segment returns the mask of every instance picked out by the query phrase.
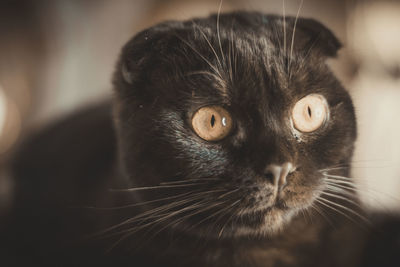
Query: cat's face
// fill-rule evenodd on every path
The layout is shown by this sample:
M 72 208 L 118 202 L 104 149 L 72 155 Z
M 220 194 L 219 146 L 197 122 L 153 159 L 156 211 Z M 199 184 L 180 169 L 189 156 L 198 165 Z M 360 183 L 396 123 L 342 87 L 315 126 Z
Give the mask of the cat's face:
M 115 75 L 116 99 L 116 123 L 119 136 L 121 159 L 127 175 L 134 186 L 163 185 L 157 189 L 137 191 L 143 202 L 167 197 L 167 200 L 146 205 L 147 211 L 161 206 L 163 212 L 155 213 L 161 225 L 214 236 L 232 236 L 244 234 L 269 234 L 283 228 L 300 210 L 308 208 L 324 189 L 321 170 L 350 162 L 356 132 L 353 106 L 347 93 L 325 65 L 325 58 L 335 55 L 340 45 L 333 35 L 319 23 L 311 20 L 287 18 L 284 24 L 281 18 L 253 13 L 222 14 L 217 28 L 217 16 L 186 22 L 169 22 L 154 27 L 139 34 L 125 46 Z M 297 22 L 295 35 L 292 29 Z

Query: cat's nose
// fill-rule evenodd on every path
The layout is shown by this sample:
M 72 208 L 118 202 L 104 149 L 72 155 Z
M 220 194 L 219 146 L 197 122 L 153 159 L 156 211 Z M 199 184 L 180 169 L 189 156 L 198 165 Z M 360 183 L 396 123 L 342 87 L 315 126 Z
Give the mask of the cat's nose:
M 287 178 L 288 174 L 294 171 L 295 169 L 292 163 L 288 162 L 287 162 L 280 165 L 275 164 L 271 164 L 266 167 L 264 175 L 268 179 L 280 190 L 284 188 L 287 182 Z

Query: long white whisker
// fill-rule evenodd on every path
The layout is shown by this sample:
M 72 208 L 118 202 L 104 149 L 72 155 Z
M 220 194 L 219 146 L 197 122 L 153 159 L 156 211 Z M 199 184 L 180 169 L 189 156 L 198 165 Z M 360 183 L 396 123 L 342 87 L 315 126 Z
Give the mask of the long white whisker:
M 204 192 L 199 193 L 201 194 L 194 194 L 191 198 L 175 201 L 147 211 L 137 215 L 122 222 L 103 230 L 95 234 L 91 235 L 93 237 L 102 235 L 103 234 L 115 229 L 130 223 L 132 223 L 140 219 L 144 220 L 150 217 L 144 217 L 147 216 L 153 216 L 159 212 L 180 206 L 188 203 L 197 199 L 201 199 L 204 198 Z M 188 194 L 192 193 L 194 192 L 190 192 Z
M 114 248 L 121 242 L 133 234 L 142 229 L 156 224 L 160 222 L 164 221 L 176 215 L 186 211 L 189 209 L 192 209 L 200 206 L 201 208 L 202 204 L 201 201 L 199 202 L 187 207 L 185 207 L 177 211 L 170 213 L 163 217 L 156 220 L 143 225 L 138 226 L 140 227 L 135 227 L 132 229 L 130 229 L 126 230 L 127 234 L 123 236 L 119 239 L 110 247 L 108 251 L 110 251 Z
M 198 30 L 199 30 L 203 37 L 205 39 L 212 51 L 215 56 L 220 67 L 222 69 L 223 66 L 222 65 L 219 57 L 215 50 L 210 41 L 205 34 L 197 24 L 193 21 L 192 22 Z
M 228 70 L 231 83 L 233 84 L 233 76 L 232 59 L 232 54 L 233 44 L 230 40 L 230 42 L 228 42 Z
M 217 34 L 220 50 L 223 61 L 225 62 L 225 59 L 224 54 L 222 48 L 221 40 L 220 35 L 220 27 L 219 29 L 220 17 L 221 10 L 222 8 L 223 0 L 220 0 L 220 3 L 217 15 L 217 24 L 216 26 L 217 30 Z
M 195 179 L 191 179 L 181 180 L 165 182 L 160 183 L 160 185 L 163 185 L 178 184 L 191 182 L 204 181 L 217 181 L 221 179 L 215 178 L 197 178 Z
M 353 180 L 349 179 L 335 178 L 334 179 L 328 178 L 331 177 L 333 178 L 332 176 L 325 176 L 324 180 L 327 181 L 335 182 L 335 183 L 348 185 L 356 187 L 361 186 L 355 183 L 351 181 Z
M 316 199 L 317 202 L 326 207 L 333 210 L 342 215 L 346 218 L 349 219 L 349 220 L 362 228 L 366 229 L 365 228 L 364 225 L 363 225 L 359 223 L 349 216 L 343 212 L 323 202 L 318 199 Z
M 303 5 L 303 0 L 301 0 L 301 2 L 297 12 L 294 24 L 292 35 L 291 42 L 290 57 L 289 66 L 288 64 L 289 80 L 291 76 L 291 68 L 290 68 L 292 63 L 293 57 L 293 52 L 295 36 L 296 29 L 297 23 L 301 9 Z
M 187 187 L 200 185 L 205 183 L 192 183 L 190 184 L 171 185 L 147 186 L 148 187 L 140 187 L 124 189 L 109 189 L 109 191 L 116 192 L 130 192 L 146 190 L 161 189 L 170 188 L 174 188 Z
M 163 230 L 169 227 L 170 226 L 175 225 L 175 226 L 177 225 L 188 218 L 192 217 L 195 215 L 203 212 L 214 208 L 227 202 L 228 202 L 227 200 L 221 202 L 213 203 L 213 205 L 205 205 L 205 208 L 203 208 L 196 210 L 193 212 L 189 214 L 177 219 L 163 227 L 152 236 L 154 236 L 161 232 Z
M 211 201 L 204 199 L 203 194 L 197 194 L 197 196 L 174 203 L 170 203 L 174 205 L 168 204 L 144 213 L 138 215 L 130 219 L 119 224 L 105 230 L 95 235 L 96 236 L 126 224 L 130 222 L 131 223 L 137 221 L 144 222 L 154 218 L 158 218 L 157 220 L 149 222 L 144 224 L 140 224 L 130 229 L 123 230 L 116 232 L 110 234 L 102 237 L 103 238 L 109 237 L 125 233 L 132 233 L 152 225 L 169 218 L 173 215 L 173 216 L 194 207 L 197 207 L 197 205 L 206 203 L 207 205 Z M 182 208 L 176 211 L 162 214 L 157 214 L 157 212 L 167 211 L 173 208 L 187 204 L 197 200 L 201 200 L 197 202 L 188 206 Z M 210 192 L 217 192 L 217 190 L 211 190 Z M 143 218 L 141 217 L 148 215 L 150 215 Z
M 222 212 L 227 210 L 227 208 L 223 208 L 225 209 L 222 209 L 214 213 L 203 219 L 197 223 L 191 226 L 190 229 L 192 229 L 196 227 L 205 221 L 206 221 L 211 218 Z M 236 203 L 235 201 L 234 205 Z M 233 205 L 232 203 L 231 207 Z
M 351 167 L 345 166 L 334 166 L 336 167 L 327 168 L 319 170 L 319 172 L 326 173 L 328 173 L 330 171 L 339 170 L 348 169 Z
M 231 216 L 227 219 L 225 223 L 219 232 L 218 235 L 219 239 L 221 237 L 225 229 L 225 228 L 227 225 L 231 220 L 235 214 L 236 213 L 232 212 Z M 232 211 L 234 207 L 235 206 L 240 203 L 241 200 L 238 200 L 232 204 L 228 209 L 228 210 Z
M 320 195 L 325 195 L 333 197 L 339 199 L 343 200 L 356 206 L 362 209 L 361 205 L 353 200 L 352 200 L 340 195 L 329 193 L 325 191 L 324 191 L 320 193 L 322 194 Z M 332 192 L 334 192 L 333 190 Z
M 223 194 L 217 198 L 220 199 L 226 197 L 226 196 L 236 192 L 240 190 L 239 188 L 237 189 L 235 189 L 228 192 L 224 194 Z
M 324 174 L 326 180 L 328 180 L 332 182 L 335 182 L 343 184 L 351 184 L 359 189 L 364 189 L 361 191 L 365 192 L 369 192 L 374 193 L 377 195 L 384 195 L 393 199 L 394 200 L 398 201 L 399 199 L 396 197 L 386 193 L 387 192 L 382 192 L 378 190 L 368 187 L 368 186 L 352 182 L 352 181 L 357 180 L 362 181 L 362 179 L 357 178 L 353 178 L 336 175 L 334 175 Z
M 188 192 L 181 194 L 169 197 L 162 198 L 154 200 L 147 201 L 120 206 L 114 207 L 82 207 L 87 209 L 104 210 L 115 210 L 129 208 L 140 206 L 153 203 L 159 202 L 172 199 L 178 198 L 183 196 L 192 194 L 194 191 L 190 192 Z
M 365 217 L 361 215 L 355 211 L 347 207 L 334 202 L 321 197 L 317 198 L 322 201 L 324 201 L 339 208 L 343 209 L 353 214 L 363 220 L 365 223 L 370 224 L 372 223 Z
M 348 180 L 342 181 L 343 180 L 332 179 L 328 180 L 326 177 L 325 183 L 326 183 L 328 187 L 330 186 L 334 187 L 334 190 L 343 194 L 350 195 L 354 195 L 354 193 L 353 194 L 347 191 L 347 190 L 358 193 L 367 194 L 368 197 L 372 199 L 377 203 L 383 208 L 385 208 L 385 206 L 379 199 L 380 196 L 384 196 L 392 199 L 399 202 L 399 198 L 393 196 L 384 192 L 379 191 L 368 187 L 356 184 L 353 184 L 354 188 L 343 185 L 346 181 L 346 183 L 351 185 L 351 182 L 348 182 Z
M 312 205 L 311 204 L 311 208 L 312 208 L 319 214 L 333 227 L 335 227 L 331 220 L 328 219 L 327 215 L 323 213 L 324 212 L 317 207 L 318 206 Z
M 191 72 L 187 74 L 188 76 L 191 75 L 208 75 L 212 77 L 219 83 L 222 88 L 226 88 L 226 82 L 221 78 L 217 75 L 213 73 L 206 71 L 194 71 L 192 72 Z
M 334 182 L 330 182 L 325 180 L 325 183 L 332 186 L 339 188 L 346 189 L 354 192 L 358 192 L 361 191 L 357 188 L 343 185 L 340 185 Z
M 281 1 L 283 2 L 283 25 L 284 41 L 284 55 L 286 55 L 286 21 L 285 6 L 285 0 Z
M 176 37 L 179 39 L 189 47 L 205 61 L 218 76 L 222 79 L 223 79 L 221 74 L 218 68 L 216 67 L 206 58 L 188 42 L 179 36 Z
M 399 200 L 399 199 L 395 197 L 390 195 L 383 192 L 378 191 L 368 187 L 356 184 L 346 181 L 334 179 L 329 179 L 325 178 L 325 183 L 330 185 L 338 187 L 344 189 L 350 190 L 356 192 L 360 192 L 364 193 L 373 194 L 376 196 L 381 195 L 385 195 L 385 196 L 393 198 L 395 200 Z M 346 184 L 350 186 L 343 185 Z

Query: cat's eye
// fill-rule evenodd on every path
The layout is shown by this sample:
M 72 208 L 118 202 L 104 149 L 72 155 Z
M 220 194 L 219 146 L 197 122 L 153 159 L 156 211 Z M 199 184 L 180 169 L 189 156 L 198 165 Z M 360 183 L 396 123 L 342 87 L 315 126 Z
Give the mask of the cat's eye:
M 232 119 L 229 113 L 223 108 L 219 106 L 206 106 L 208 107 L 203 107 L 196 111 L 192 118 L 192 126 L 197 135 L 203 139 L 209 141 L 217 141 L 222 139 L 228 135 L 232 128 Z
M 328 108 L 327 103 L 324 97 L 320 95 L 316 94 L 311 94 L 305 97 L 304 97 L 297 102 L 294 107 L 292 111 L 292 120 L 295 128 L 300 131 L 308 133 L 317 130 L 324 123 L 327 118 L 328 112 Z

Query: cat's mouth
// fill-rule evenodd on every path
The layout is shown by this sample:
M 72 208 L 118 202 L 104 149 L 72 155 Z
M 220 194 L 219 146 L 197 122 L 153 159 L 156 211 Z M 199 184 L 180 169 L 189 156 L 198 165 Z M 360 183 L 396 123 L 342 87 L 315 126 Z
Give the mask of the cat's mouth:
M 226 236 L 230 235 L 234 237 L 247 236 L 267 236 L 276 234 L 285 229 L 285 228 L 299 212 L 299 211 L 307 208 L 313 201 L 311 195 L 307 194 L 293 193 L 289 188 L 285 190 L 266 193 L 264 199 L 252 205 L 245 206 L 233 216 L 230 232 L 228 230 Z
M 267 213 L 274 209 L 279 209 L 283 210 L 287 209 L 287 206 L 280 192 L 276 191 L 277 192 L 270 192 L 264 193 L 264 197 L 257 197 L 251 196 L 249 202 L 252 203 L 245 206 L 240 210 L 239 215 L 249 215 L 260 212 Z M 259 201 L 254 201 L 256 199 Z
M 254 236 L 258 237 L 263 236 L 268 236 L 276 234 L 282 231 L 285 225 L 289 223 L 295 213 L 282 202 L 278 202 L 273 205 L 268 207 L 260 208 L 256 210 L 249 211 L 240 213 L 232 218 L 232 222 L 223 233 L 224 234 L 219 233 L 219 237 L 235 238 L 238 237 L 249 237 Z
M 261 197 L 254 194 L 238 200 L 233 200 L 230 205 L 209 210 L 205 213 L 199 213 L 194 216 L 190 216 L 187 220 L 181 220 L 177 228 L 173 227 L 175 231 L 181 232 L 185 232 L 186 234 L 214 239 L 225 238 L 256 237 L 274 235 L 284 230 L 301 208 L 307 206 L 307 204 L 301 205 L 293 206 L 290 202 L 290 197 L 282 192 L 266 192 Z M 240 203 L 235 207 L 234 203 Z M 172 226 L 178 225 L 172 223 Z
M 192 235 L 210 238 L 219 238 L 256 237 L 272 235 L 278 233 L 285 228 L 302 209 L 307 209 L 313 201 L 315 193 L 319 191 L 313 184 L 301 183 L 294 180 L 294 175 L 301 175 L 293 173 L 286 187 L 279 189 L 273 184 L 261 180 L 256 178 L 244 180 L 241 184 L 236 184 L 215 183 L 212 190 L 191 194 L 190 197 L 196 199 L 182 207 L 178 206 L 171 214 L 177 214 L 179 218 L 176 218 L 171 215 L 172 221 L 166 220 L 166 227 L 172 226 L 175 231 L 181 232 Z M 214 192 L 207 198 L 203 197 L 211 192 Z

